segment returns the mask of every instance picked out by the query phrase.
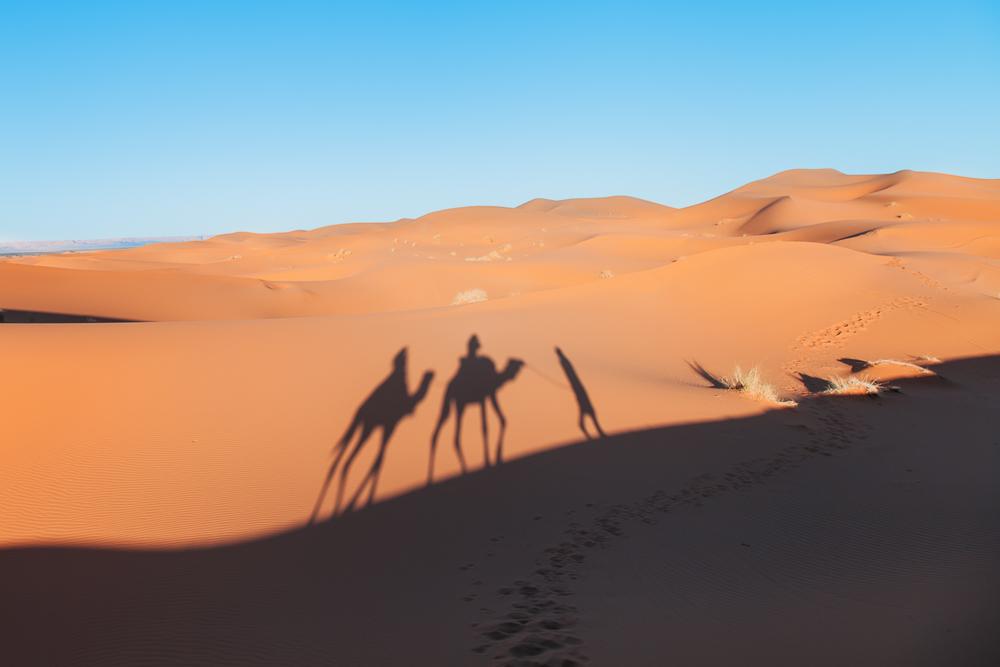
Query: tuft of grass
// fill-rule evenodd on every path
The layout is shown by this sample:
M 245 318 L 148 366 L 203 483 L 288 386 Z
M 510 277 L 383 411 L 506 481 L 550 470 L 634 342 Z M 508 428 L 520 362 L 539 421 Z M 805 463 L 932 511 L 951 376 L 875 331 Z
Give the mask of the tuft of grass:
M 478 288 L 471 289 L 458 292 L 453 299 L 451 305 L 458 305 L 483 302 L 488 300 L 488 295 L 485 290 Z
M 738 365 L 731 376 L 719 378 L 719 383 L 726 389 L 738 392 L 753 399 L 782 406 L 796 406 L 798 402 L 791 400 L 784 400 L 779 397 L 776 389 L 762 378 L 759 368 L 755 366 L 745 371 Z
M 839 377 L 832 377 L 828 378 L 829 387 L 821 393 L 827 395 L 863 395 L 876 396 L 891 388 L 879 382 L 855 376 L 850 376 L 845 378 Z

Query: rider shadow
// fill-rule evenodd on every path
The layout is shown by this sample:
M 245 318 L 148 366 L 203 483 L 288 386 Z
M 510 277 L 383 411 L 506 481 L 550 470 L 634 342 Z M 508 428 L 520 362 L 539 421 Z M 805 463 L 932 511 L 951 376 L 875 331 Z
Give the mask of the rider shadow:
M 340 469 L 333 516 L 340 514 L 348 475 L 351 466 L 376 428 L 381 428 L 381 441 L 371 467 L 352 496 L 344 511 L 353 510 L 366 487 L 368 491 L 367 503 L 371 504 L 374 499 L 387 447 L 396 427 L 403 418 L 412 413 L 426 395 L 434 373 L 426 370 L 415 393 L 409 394 L 407 379 L 407 350 L 404 346 L 394 357 L 392 372 L 368 397 L 357 410 L 351 423 L 334 448 L 334 459 L 331 464 L 310 518 L 309 523 L 315 522 L 333 477 L 348 451 L 349 444 L 360 429 L 360 435 Z
M 480 409 L 485 468 L 492 465 L 490 453 L 486 401 L 489 400 L 498 418 L 500 426 L 494 463 L 499 464 L 503 462 L 503 442 L 506 426 L 506 419 L 497 399 L 497 391 L 505 384 L 515 379 L 524 364 L 520 359 L 510 358 L 502 371 L 497 371 L 494 361 L 489 357 L 477 353 L 481 346 L 477 335 L 472 335 L 467 344 L 467 355 L 459 359 L 459 367 L 447 385 L 440 414 L 431 439 L 427 484 L 431 484 L 433 480 L 436 446 L 441 429 L 450 415 L 453 406 L 455 413 L 454 447 L 464 475 L 468 470 L 461 443 L 461 427 L 464 410 L 469 404 L 478 403 Z
M 580 429 L 588 440 L 595 439 L 587 430 L 585 424 L 585 418 L 589 416 L 594 427 L 601 438 L 607 437 L 600 425 L 595 410 L 584 385 L 571 362 L 559 347 L 555 347 L 555 351 L 575 397 L 579 408 L 579 417 L 578 424 Z

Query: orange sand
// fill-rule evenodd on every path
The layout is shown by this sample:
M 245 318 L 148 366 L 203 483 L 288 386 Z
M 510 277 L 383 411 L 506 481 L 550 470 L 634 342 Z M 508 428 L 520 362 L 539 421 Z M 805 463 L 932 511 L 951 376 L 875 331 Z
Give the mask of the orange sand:
M 509 461 L 581 440 L 577 406 L 553 347 L 566 352 L 608 434 L 762 418 L 773 409 L 812 428 L 843 429 L 815 415 L 815 397 L 828 376 L 858 373 L 885 382 L 938 380 L 907 367 L 852 367 L 848 360 L 896 359 L 926 366 L 1000 354 L 1000 181 L 915 172 L 856 177 L 831 170 L 792 170 L 750 184 L 705 203 L 678 209 L 628 197 L 528 202 L 516 208 L 467 207 L 389 223 L 353 224 L 274 234 L 235 233 L 200 241 L 103 252 L 19 257 L 0 262 L 0 308 L 139 320 L 131 323 L 0 325 L 5 382 L 0 387 L 4 423 L 0 464 L 0 541 L 5 545 L 65 544 L 154 548 L 230 543 L 304 526 L 339 439 L 366 397 L 390 372 L 397 351 L 408 348 L 408 390 L 413 393 L 425 369 L 436 373 L 426 396 L 399 425 L 387 446 L 377 500 L 424 487 L 430 440 L 448 383 L 473 333 L 501 371 L 509 357 L 527 364 L 497 395 L 508 422 L 504 452 Z M 802 402 L 799 408 L 782 408 L 712 387 L 692 366 L 729 376 L 737 365 L 757 367 L 782 398 Z M 463 450 L 473 471 L 484 463 L 479 408 L 474 404 L 464 413 Z M 437 447 L 435 480 L 459 473 L 450 420 Z M 353 465 L 346 489 L 351 493 L 371 466 L 380 440 L 377 431 Z M 459 502 L 492 518 L 504 507 L 466 483 Z M 565 480 L 569 495 L 602 481 L 597 472 Z M 471 549 L 461 535 L 452 535 L 456 555 Z M 362 651 L 342 664 L 376 664 Z M 496 441 L 498 422 L 490 407 L 489 438 Z M 320 518 L 330 517 L 334 493 L 322 505 Z

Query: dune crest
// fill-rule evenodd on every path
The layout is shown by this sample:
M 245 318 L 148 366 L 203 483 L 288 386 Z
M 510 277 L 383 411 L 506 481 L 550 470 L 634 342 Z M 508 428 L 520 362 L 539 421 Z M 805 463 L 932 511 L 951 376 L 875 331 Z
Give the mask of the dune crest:
M 790 240 L 839 245 L 873 255 L 894 257 L 909 267 L 960 290 L 995 296 L 999 291 L 997 232 L 1000 216 L 1000 181 L 909 171 L 880 175 L 847 175 L 831 169 L 790 170 L 756 181 L 705 203 L 678 209 L 630 197 L 555 200 L 535 199 L 514 208 L 479 206 L 451 209 L 389 223 L 360 223 L 273 234 L 231 233 L 200 241 L 160 244 L 118 251 L 31 256 L 0 261 L 0 306 L 11 309 L 74 313 L 109 318 L 151 321 L 267 318 L 393 312 L 450 306 L 456 294 L 475 287 L 485 290 L 494 299 L 575 286 L 596 280 L 604 270 L 621 275 L 669 265 L 679 258 L 732 246 Z M 273 288 L 260 290 L 261 280 Z

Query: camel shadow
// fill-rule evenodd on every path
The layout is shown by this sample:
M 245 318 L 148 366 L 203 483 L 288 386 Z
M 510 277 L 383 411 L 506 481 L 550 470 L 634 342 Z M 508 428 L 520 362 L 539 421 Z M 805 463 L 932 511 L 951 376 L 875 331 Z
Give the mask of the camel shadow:
M 555 347 L 555 351 L 575 397 L 579 408 L 579 417 L 578 424 L 580 429 L 588 440 L 595 439 L 587 430 L 585 424 L 585 418 L 589 416 L 594 427 L 601 438 L 607 437 L 599 423 L 595 409 L 585 388 L 570 360 L 559 347 Z
M 771 591 L 792 572 L 798 585 L 786 589 L 790 599 L 810 605 L 808 615 L 792 604 L 786 618 L 801 633 L 802 653 L 777 664 L 810 664 L 816 643 L 832 646 L 830 664 L 870 664 L 871 637 L 879 636 L 878 655 L 901 656 L 900 637 L 916 637 L 912 655 L 927 657 L 923 664 L 1000 665 L 993 627 L 1000 623 L 1000 584 L 994 484 L 1000 438 L 989 428 L 992 403 L 973 399 L 996 387 L 1000 356 L 945 361 L 934 369 L 955 379 L 946 393 L 928 376 L 901 379 L 910 396 L 877 410 L 868 403 L 839 403 L 837 409 L 848 423 L 871 424 L 875 434 L 828 458 L 810 450 L 812 433 L 799 429 L 811 411 L 772 410 L 747 416 L 652 426 L 610 434 L 607 441 L 538 442 L 536 452 L 507 464 L 417 489 L 340 520 L 251 538 L 194 546 L 114 546 L 95 540 L 58 544 L 41 542 L 0 547 L 0 623 L 5 631 L 3 653 L 8 665 L 106 665 L 113 662 L 150 665 L 244 664 L 319 665 L 475 664 L 467 644 L 498 627 L 487 621 L 461 635 L 456 622 L 479 616 L 461 598 L 475 589 L 473 574 L 456 563 L 486 563 L 484 593 L 523 575 L 534 586 L 533 557 L 563 561 L 582 553 L 589 577 L 599 577 L 617 562 L 604 560 L 605 546 L 566 545 L 566 529 L 609 534 L 607 549 L 653 547 L 648 568 L 671 564 L 664 577 L 683 577 L 692 563 L 704 562 L 704 575 L 680 582 L 692 599 L 657 587 L 665 610 L 703 600 L 706 607 L 677 633 L 688 656 L 703 656 L 705 636 L 718 636 L 719 620 L 710 604 L 719 598 L 718 580 L 747 591 Z M 775 651 L 753 628 L 738 641 L 725 637 L 719 664 L 775 664 Z M 521 604 L 531 620 L 510 644 L 518 647 L 539 618 L 560 619 L 547 602 L 562 593 L 530 590 L 513 592 L 496 612 Z M 933 646 L 919 639 L 942 618 L 942 608 L 956 617 L 980 619 L 982 629 Z M 775 615 L 775 597 L 749 593 L 726 620 L 736 627 Z M 850 563 L 850 595 L 829 595 L 830 563 Z M 676 663 L 677 643 L 652 643 L 647 665 Z M 885 602 L 877 609 L 894 632 L 871 633 L 872 599 Z M 504 534 L 518 539 L 491 559 L 478 557 Z M 802 397 L 817 420 L 833 414 L 818 396 Z M 696 492 L 684 501 L 684 488 L 730 487 L 705 500 Z M 893 433 L 909 438 L 933 428 L 904 448 L 893 445 Z M 760 549 L 739 544 L 746 534 L 768 542 Z M 960 543 L 968 557 L 953 556 L 956 535 L 973 541 Z M 922 483 L 903 482 L 911 464 Z M 896 566 L 911 562 L 945 564 L 911 569 Z M 593 586 L 566 589 L 591 598 Z M 851 572 L 880 572 L 880 577 L 852 577 Z M 871 526 L 893 527 L 887 539 Z M 682 506 L 663 512 L 672 495 Z M 538 527 L 531 532 L 514 533 L 527 523 Z M 816 436 L 832 428 L 817 422 Z M 965 517 L 957 533 L 954 517 Z M 621 537 L 607 531 L 621 525 Z
M 427 481 L 428 486 L 433 482 L 434 467 L 437 443 L 440 432 L 454 407 L 455 415 L 454 446 L 463 474 L 469 471 L 461 445 L 461 428 L 464 411 L 469 404 L 479 403 L 484 454 L 484 467 L 491 467 L 486 401 L 489 400 L 500 423 L 495 459 L 496 464 L 503 463 L 503 442 L 506 426 L 506 418 L 497 400 L 497 391 L 505 384 L 515 379 L 525 363 L 520 359 L 510 358 L 502 371 L 497 371 L 494 361 L 489 357 L 477 353 L 481 345 L 477 336 L 472 334 L 467 345 L 467 355 L 459 359 L 459 367 L 447 385 L 440 414 L 431 439 Z
M 425 371 L 418 388 L 413 394 L 409 393 L 407 379 L 407 348 L 403 347 L 393 358 L 393 371 L 372 392 L 359 407 L 346 431 L 334 448 L 334 457 L 309 520 L 310 525 L 316 521 L 331 482 L 341 463 L 333 514 L 338 516 L 341 512 L 348 474 L 353 463 L 362 450 L 376 428 L 381 428 L 381 439 L 378 450 L 371 466 L 343 511 L 352 511 L 367 486 L 368 490 L 367 504 L 371 504 L 374 499 L 387 447 L 398 424 L 406 416 L 411 414 L 426 395 L 434 375 L 432 371 Z M 350 443 L 359 430 L 360 434 L 346 459 Z

